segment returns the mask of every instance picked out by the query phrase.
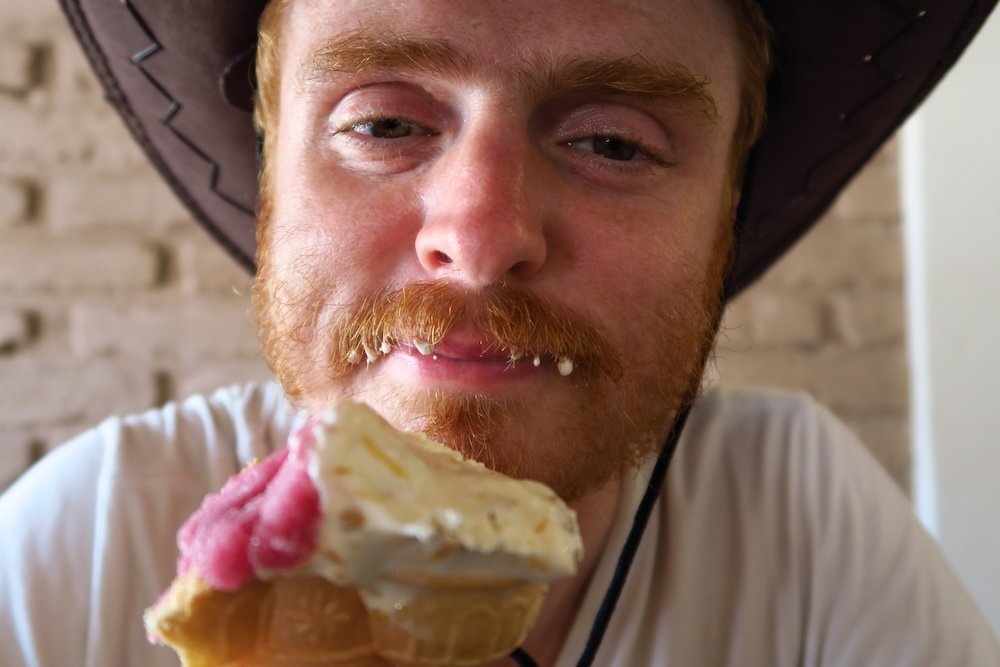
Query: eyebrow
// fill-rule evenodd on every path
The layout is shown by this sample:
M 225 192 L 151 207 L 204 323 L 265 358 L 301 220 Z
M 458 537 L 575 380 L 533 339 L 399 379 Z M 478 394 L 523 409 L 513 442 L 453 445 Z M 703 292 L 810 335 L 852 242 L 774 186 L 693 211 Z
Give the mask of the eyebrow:
M 594 56 L 567 59 L 551 64 L 528 62 L 520 64 L 513 73 L 516 79 L 528 92 L 543 96 L 561 91 L 575 93 L 596 92 L 678 102 L 714 122 L 718 121 L 718 106 L 710 91 L 710 79 L 697 75 L 679 63 L 658 63 L 640 55 L 609 58 Z M 473 59 L 448 42 L 431 39 L 416 39 L 394 34 L 378 34 L 366 31 L 358 31 L 339 36 L 324 43 L 307 58 L 302 70 L 305 81 L 312 81 L 332 72 L 359 75 L 376 70 L 395 70 L 407 73 L 428 73 L 447 77 L 467 74 L 475 69 Z

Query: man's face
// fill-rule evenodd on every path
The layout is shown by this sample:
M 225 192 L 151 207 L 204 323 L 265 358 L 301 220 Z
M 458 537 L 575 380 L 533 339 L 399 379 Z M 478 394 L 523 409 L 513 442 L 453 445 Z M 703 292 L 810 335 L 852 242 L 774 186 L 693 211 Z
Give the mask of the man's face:
M 368 402 L 398 426 L 428 431 L 503 472 L 544 481 L 572 500 L 656 448 L 679 406 L 699 380 L 702 358 L 715 332 L 719 286 L 733 202 L 726 180 L 729 143 L 736 120 L 738 88 L 734 31 L 722 0 L 512 0 L 490 3 L 419 0 L 397 2 L 293 0 L 281 37 L 280 123 L 271 162 L 273 207 L 265 228 L 255 297 L 266 355 L 290 394 L 310 410 L 343 398 Z

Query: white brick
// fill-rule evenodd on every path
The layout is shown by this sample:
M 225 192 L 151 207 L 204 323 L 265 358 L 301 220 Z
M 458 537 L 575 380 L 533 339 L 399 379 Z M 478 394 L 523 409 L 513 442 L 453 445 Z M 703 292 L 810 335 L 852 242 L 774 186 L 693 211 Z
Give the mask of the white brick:
M 52 135 L 53 150 L 38 153 L 46 164 L 63 168 L 67 165 L 83 165 L 95 173 L 125 174 L 134 171 L 138 174 L 147 174 L 156 179 L 152 168 L 116 113 L 102 102 L 100 106 L 73 111 L 73 107 L 58 107 L 46 120 L 44 129 Z
M 65 322 L 67 303 L 66 295 L 53 292 L 30 292 L 16 293 L 0 290 L 0 312 L 6 312 L 8 317 L 13 317 L 11 324 L 15 342 L 7 350 L 11 359 L 23 354 L 40 355 L 67 355 L 69 351 Z M 0 235 L 0 245 L 4 244 Z M 0 431 L 4 427 L 0 421 Z
M 0 353 L 10 352 L 26 344 L 29 340 L 31 334 L 28 317 L 25 313 L 6 309 L 0 307 Z
M 51 290 L 64 292 L 111 291 L 132 290 L 151 287 L 155 282 L 159 270 L 160 258 L 154 247 L 135 241 L 110 240 L 102 241 L 89 237 L 87 241 L 64 238 L 50 239 L 33 232 L 29 234 L 7 234 L 0 244 L 0 290 L 26 291 Z
M 762 291 L 750 290 L 728 306 L 717 345 L 725 349 L 738 350 L 795 346 L 817 346 L 823 342 L 825 335 L 825 311 L 823 301 L 812 292 Z
M 0 494 L 4 487 L 12 483 L 32 465 L 45 455 L 84 431 L 94 426 L 102 417 L 88 417 L 78 425 L 49 427 L 41 426 L 11 428 L 0 432 Z
M 252 382 L 268 382 L 275 378 L 261 358 L 243 361 L 228 361 L 204 363 L 179 370 L 174 377 L 174 398 L 181 399 L 194 394 L 207 394 L 221 387 Z
M 892 164 L 898 164 L 901 140 L 898 133 L 890 138 L 879 150 L 872 159 L 872 162 L 886 162 Z
M 43 122 L 42 118 L 31 110 L 23 101 L 11 96 L 0 95 L 0 118 L 3 122 L 3 139 L 0 143 L 0 164 L 24 165 L 26 156 L 42 147 L 45 139 L 45 134 L 42 130 Z
M 901 232 L 896 225 L 841 226 L 821 223 L 771 269 L 762 283 L 769 287 L 806 287 L 829 288 L 880 285 L 899 285 L 902 279 L 902 253 Z
M 8 486 L 28 467 L 31 436 L 24 430 L 7 428 L 0 430 L 0 494 Z
M 195 298 L 176 296 L 115 303 L 87 302 L 76 303 L 70 313 L 70 333 L 73 352 L 81 358 L 88 358 L 92 355 L 113 353 L 131 357 L 200 359 L 205 358 L 258 357 L 259 349 L 248 301 L 232 295 L 228 297 L 209 297 Z
M 31 95 L 26 100 L 0 95 L 0 117 L 3 121 L 3 139 L 0 143 L 0 164 L 16 165 L 19 170 L 47 170 L 53 168 L 65 169 L 86 165 L 90 168 L 115 173 L 125 173 L 132 169 L 150 170 L 148 164 L 114 112 L 104 104 L 98 108 L 65 106 L 50 109 L 49 95 Z
M 94 108 L 106 106 L 101 88 L 79 44 L 73 35 L 68 23 L 64 21 L 48 35 L 51 52 L 51 68 L 52 72 L 51 91 L 53 104 L 60 107 L 77 108 L 83 107 Z
M 848 346 L 857 347 L 876 345 L 897 344 L 903 341 L 905 329 L 905 320 L 903 294 L 900 289 L 885 288 L 881 289 L 861 290 L 834 294 L 830 298 L 832 317 L 832 327 L 836 337 Z
M 203 293 L 207 292 L 249 294 L 251 276 L 239 265 L 216 243 L 198 230 L 180 243 L 177 251 L 178 273 L 182 288 L 187 293 Z
M 155 396 L 152 373 L 132 365 L 117 364 L 110 360 L 92 360 L 85 364 L 69 359 L 37 359 L 23 356 L 12 360 L 0 361 L 0 396 L 4 397 L 0 404 L 0 423 L 21 427 L 37 425 L 56 425 L 70 423 L 90 424 L 114 413 L 133 413 L 153 406 Z
M 97 174 L 87 171 L 79 171 L 57 173 L 49 180 L 47 217 L 52 228 L 61 231 L 72 231 L 95 227 L 122 225 L 131 225 L 145 230 L 167 227 L 180 221 L 187 224 L 188 216 L 177 200 L 162 181 L 151 171 L 144 170 L 136 174 Z
M 138 174 L 148 174 L 149 178 L 155 180 L 163 190 L 167 191 L 167 186 L 163 184 L 146 157 L 129 134 L 120 120 L 115 115 L 93 121 L 92 136 L 85 146 L 86 167 L 104 173 L 122 173 L 128 171 L 133 171 Z M 180 211 L 180 204 L 172 200 L 166 205 Z
M 0 228 L 7 227 L 22 221 L 27 217 L 29 198 L 28 188 L 25 184 L 5 179 L 0 179 Z
M 908 397 L 905 351 L 900 347 L 895 349 L 871 350 L 849 350 L 842 348 L 825 348 L 816 352 L 788 350 L 759 350 L 752 353 L 744 353 L 721 350 L 717 355 L 718 373 L 723 383 L 766 385 L 807 391 L 834 409 L 869 414 L 889 411 L 902 412 L 906 409 Z
M 33 54 L 31 45 L 19 41 L 9 40 L 0 40 L 0 93 L 23 93 L 32 85 L 31 67 Z
M 89 415 L 78 422 L 53 426 L 45 425 L 33 428 L 33 432 L 38 443 L 42 445 L 45 451 L 50 451 L 64 444 L 85 431 L 94 428 L 99 422 L 113 414 L 117 415 L 134 414 L 137 410 L 126 407 L 119 409 L 115 409 L 112 413 L 97 415 Z M 145 411 L 148 406 L 142 406 L 137 411 Z
M 62 16 L 57 3 L 52 0 L 3 0 L 3 8 L 4 20 L 16 25 L 28 23 L 39 24 L 51 24 L 62 20 Z
M 851 220 L 894 219 L 900 216 L 900 194 L 897 162 L 890 160 L 877 160 L 870 163 L 848 186 L 841 194 L 834 206 L 833 211 L 839 217 Z

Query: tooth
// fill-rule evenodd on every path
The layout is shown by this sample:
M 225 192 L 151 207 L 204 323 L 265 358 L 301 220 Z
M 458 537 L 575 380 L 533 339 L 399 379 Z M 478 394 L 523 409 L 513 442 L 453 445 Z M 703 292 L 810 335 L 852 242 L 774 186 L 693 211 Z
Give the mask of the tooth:
M 424 341 L 420 339 L 414 339 L 413 344 L 422 355 L 427 356 L 432 355 L 435 348 L 434 344 Z
M 560 375 L 564 377 L 570 375 L 574 369 L 574 365 L 572 360 L 566 357 L 560 357 L 557 362 L 558 371 Z
M 348 354 L 347 358 L 347 362 L 352 365 L 357 364 L 360 360 L 360 356 L 358 350 L 352 349 Z
M 379 348 L 382 354 L 389 354 L 392 348 L 387 339 L 383 339 L 380 348 Z
M 533 364 L 535 367 L 539 367 L 541 363 L 541 361 L 540 356 L 536 355 L 533 360 Z
M 363 346 L 367 359 L 367 363 L 370 364 L 375 361 L 378 357 L 378 352 L 374 349 L 366 342 L 363 345 Z

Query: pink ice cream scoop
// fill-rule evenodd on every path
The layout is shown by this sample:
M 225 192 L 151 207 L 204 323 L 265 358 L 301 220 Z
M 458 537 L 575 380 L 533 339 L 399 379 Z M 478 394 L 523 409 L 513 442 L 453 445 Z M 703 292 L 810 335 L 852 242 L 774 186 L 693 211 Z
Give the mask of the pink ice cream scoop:
M 179 555 L 178 574 L 195 572 L 207 583 L 220 591 L 235 591 L 262 572 L 290 570 L 305 562 L 314 553 L 321 518 L 318 493 L 306 469 L 302 450 L 292 451 L 286 448 L 276 452 L 260 462 L 249 466 L 228 481 L 218 493 L 207 496 L 200 507 L 184 524 L 178 534 Z
M 385 665 L 384 658 L 401 665 L 477 665 L 500 657 L 520 643 L 534 623 L 551 579 L 572 574 L 583 553 L 574 513 L 545 485 L 500 475 L 421 435 L 398 432 L 366 406 L 346 403 L 311 418 L 290 440 L 288 447 L 250 465 L 205 500 L 179 531 L 177 579 L 144 617 L 150 638 L 173 646 L 186 666 L 270 664 L 283 659 L 312 660 L 321 655 L 324 664 Z

